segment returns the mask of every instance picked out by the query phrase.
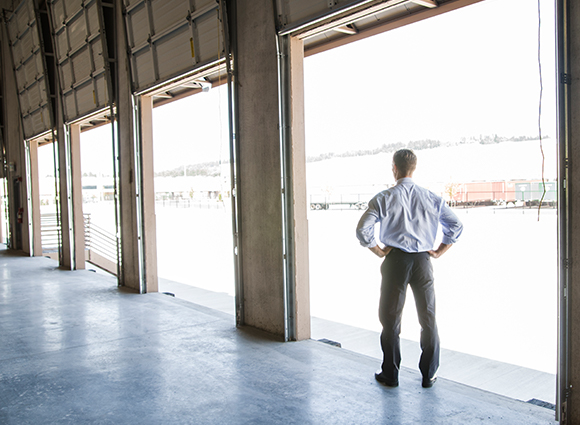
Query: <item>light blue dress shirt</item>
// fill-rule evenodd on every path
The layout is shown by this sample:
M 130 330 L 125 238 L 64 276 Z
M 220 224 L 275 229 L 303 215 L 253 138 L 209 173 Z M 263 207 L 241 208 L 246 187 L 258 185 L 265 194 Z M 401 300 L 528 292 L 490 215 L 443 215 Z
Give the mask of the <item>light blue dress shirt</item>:
M 398 180 L 395 186 L 379 193 L 369 203 L 368 208 L 359 221 L 356 234 L 362 246 L 371 248 L 378 244 L 375 239 L 375 224 L 380 223 L 379 239 L 384 245 L 400 249 L 410 253 L 423 252 L 435 249 L 434 245 L 439 224 L 442 226 L 443 236 L 442 242 L 446 244 L 455 243 L 462 231 L 463 225 L 443 199 L 430 191 L 415 184 L 411 178 L 406 177 Z

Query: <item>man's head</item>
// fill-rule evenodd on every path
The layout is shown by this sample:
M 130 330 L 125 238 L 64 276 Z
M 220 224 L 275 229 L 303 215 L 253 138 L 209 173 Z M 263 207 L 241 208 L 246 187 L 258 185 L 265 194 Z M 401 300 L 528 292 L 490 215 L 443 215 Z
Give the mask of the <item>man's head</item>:
M 409 149 L 399 149 L 393 156 L 393 171 L 394 175 L 397 180 L 404 177 L 411 177 L 416 167 L 417 162 L 417 158 L 413 151 Z

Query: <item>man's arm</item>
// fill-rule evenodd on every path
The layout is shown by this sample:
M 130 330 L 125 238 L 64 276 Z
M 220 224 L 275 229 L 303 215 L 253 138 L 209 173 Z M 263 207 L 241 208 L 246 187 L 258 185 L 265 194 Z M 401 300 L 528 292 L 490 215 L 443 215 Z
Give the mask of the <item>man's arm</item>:
M 451 248 L 452 244 L 449 244 L 441 243 L 437 249 L 428 251 L 429 255 L 434 258 L 438 258 L 440 257 L 447 251 Z
M 375 247 L 369 247 L 369 250 L 372 252 L 380 258 L 382 258 L 389 254 L 392 249 L 392 247 L 384 246 L 386 247 L 381 248 L 377 245 L 373 246 Z
M 438 258 L 448 251 L 462 233 L 463 227 L 462 223 L 448 205 L 443 201 L 441 210 L 440 221 L 443 231 L 443 235 L 442 242 L 437 249 L 428 251 L 429 255 L 434 258 Z
M 447 245 L 450 245 L 456 242 L 460 235 L 462 234 L 463 226 L 459 219 L 447 204 L 443 201 L 439 220 L 442 226 L 443 234 L 442 242 Z
M 377 243 L 374 236 L 375 232 L 375 225 L 379 220 L 379 215 L 373 198 L 369 203 L 367 210 L 363 214 L 360 219 L 357 225 L 356 231 L 356 235 L 362 246 L 369 248 L 373 247 L 377 245 Z

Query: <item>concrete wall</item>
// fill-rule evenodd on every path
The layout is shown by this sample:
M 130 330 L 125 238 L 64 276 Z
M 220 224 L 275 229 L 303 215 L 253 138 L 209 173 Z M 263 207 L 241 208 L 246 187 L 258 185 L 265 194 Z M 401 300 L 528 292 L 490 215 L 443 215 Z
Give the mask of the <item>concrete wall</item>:
M 133 126 L 133 111 L 130 68 L 127 53 L 125 29 L 123 19 L 121 2 L 116 2 L 116 24 L 117 34 L 116 39 L 118 55 L 117 74 L 117 88 L 119 155 L 119 185 L 121 236 L 121 260 L 122 266 L 118 277 L 120 285 L 141 292 L 140 275 L 137 213 L 135 157 Z
M 135 134 L 135 106 L 132 91 L 132 79 L 127 49 L 125 27 L 123 20 L 121 2 L 116 2 L 116 42 L 118 62 L 116 70 L 117 74 L 117 101 L 119 157 L 119 187 L 121 235 L 121 269 L 119 275 L 119 284 L 142 293 L 158 291 L 155 207 L 153 147 L 152 98 L 144 96 L 140 99 L 139 133 Z M 140 152 L 136 152 L 137 142 Z
M 267 0 L 253 1 L 237 1 L 237 53 L 236 57 L 239 131 L 239 166 L 240 243 L 241 247 L 244 324 L 256 327 L 284 337 L 286 322 L 286 303 L 288 316 L 295 319 L 287 324 L 293 328 L 288 333 L 288 338 L 305 339 L 310 338 L 310 319 L 307 206 L 306 193 L 303 60 L 303 45 L 301 41 L 292 39 L 282 48 L 288 60 L 283 66 L 287 81 L 282 85 L 285 96 L 285 148 L 283 153 L 289 185 L 286 189 L 289 222 L 286 235 L 289 251 L 284 256 L 284 240 L 282 184 L 282 157 L 280 137 L 280 90 L 278 78 L 278 52 L 273 3 Z M 294 298 L 294 302 L 286 302 L 286 296 Z M 285 276 L 285 261 L 290 272 Z M 285 278 L 290 289 L 286 295 Z
M 237 4 L 238 51 L 237 62 L 238 79 L 239 123 L 240 164 L 239 175 L 240 183 L 238 188 L 241 220 L 240 242 L 242 255 L 242 276 L 244 300 L 244 323 L 278 335 L 284 336 L 284 284 L 282 228 L 281 169 L 278 104 L 277 56 L 273 2 L 269 0 L 239 0 Z

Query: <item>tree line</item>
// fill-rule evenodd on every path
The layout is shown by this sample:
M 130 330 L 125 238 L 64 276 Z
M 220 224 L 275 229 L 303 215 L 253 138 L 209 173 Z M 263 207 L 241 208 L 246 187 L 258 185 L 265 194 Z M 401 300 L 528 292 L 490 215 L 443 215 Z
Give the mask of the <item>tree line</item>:
M 424 140 L 410 141 L 406 143 L 398 142 L 388 144 L 384 144 L 380 147 L 373 149 L 353 150 L 341 153 L 325 153 L 315 156 L 308 156 L 306 162 L 316 162 L 336 158 L 354 157 L 363 156 L 374 155 L 382 153 L 391 153 L 404 148 L 415 150 L 420 150 L 431 149 L 443 146 L 450 146 L 450 143 L 445 144 L 439 140 L 425 139 Z M 485 144 L 492 144 L 510 141 L 515 142 L 538 140 L 539 136 L 520 136 L 504 137 L 496 135 L 487 135 L 473 136 L 468 139 L 463 137 L 460 141 L 460 144 L 474 143 Z M 543 136 L 544 139 L 548 139 L 548 136 Z
M 176 168 L 155 173 L 155 177 L 171 177 L 194 176 L 201 176 L 216 177 L 220 175 L 220 161 L 212 161 L 196 164 L 188 165 L 184 167 L 182 166 Z
M 369 149 L 353 150 L 341 153 L 330 152 L 314 156 L 307 157 L 306 162 L 309 163 L 327 160 L 334 158 L 342 158 L 374 155 L 382 153 L 392 153 L 399 149 L 406 148 L 414 150 L 420 150 L 431 149 L 452 144 L 445 144 L 439 140 L 427 139 L 411 141 L 406 143 L 400 142 L 389 143 L 373 149 Z M 183 166 L 155 173 L 155 177 L 207 176 L 212 177 L 216 177 L 220 175 L 220 161 L 207 162 L 189 165 L 185 166 L 185 171 Z M 538 140 L 538 136 L 518 136 L 506 137 L 495 135 L 485 135 L 473 136 L 469 138 L 462 138 L 458 144 L 476 143 L 483 144 L 492 144 L 511 141 L 516 142 Z M 544 136 L 543 139 L 548 139 L 548 136 Z

